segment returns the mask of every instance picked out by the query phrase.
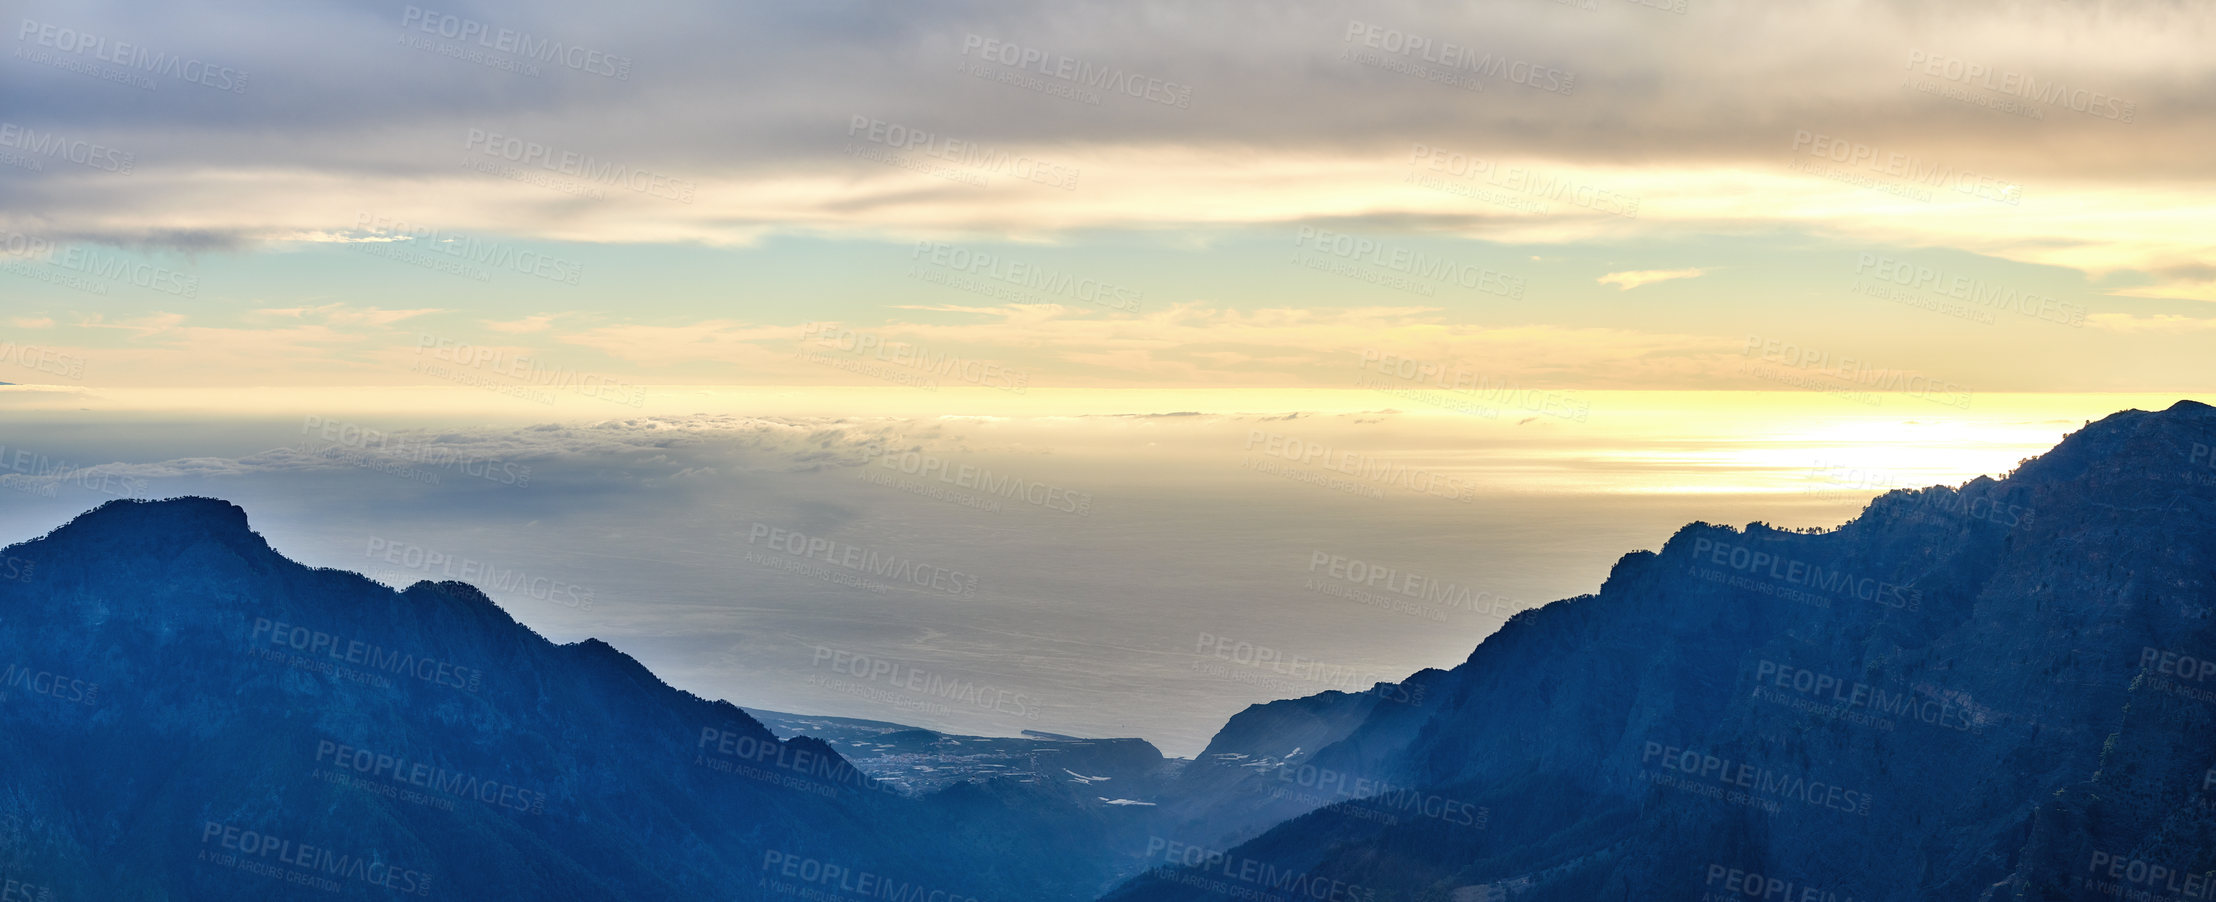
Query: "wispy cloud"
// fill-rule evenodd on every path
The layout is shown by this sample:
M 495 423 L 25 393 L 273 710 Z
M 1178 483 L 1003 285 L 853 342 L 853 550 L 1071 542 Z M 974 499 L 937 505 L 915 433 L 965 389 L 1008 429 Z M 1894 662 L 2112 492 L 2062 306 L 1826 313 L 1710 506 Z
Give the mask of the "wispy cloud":
M 485 328 L 498 332 L 509 333 L 537 333 L 549 330 L 562 314 L 542 314 L 510 320 L 489 320 L 481 321 Z
M 1597 279 L 1598 284 L 1617 286 L 1621 290 L 1627 290 L 1658 282 L 1681 279 L 1696 278 L 1704 274 L 1705 270 L 1697 268 L 1666 270 L 1645 270 L 1614 272 L 1606 274 Z
M 306 320 L 311 319 L 336 325 L 384 326 L 421 316 L 442 312 L 435 308 L 425 308 L 396 310 L 373 307 L 353 307 L 338 303 L 312 307 L 266 308 L 256 311 L 262 315 Z
M 2086 316 L 2086 324 L 2093 328 L 2114 332 L 2133 333 L 2173 333 L 2216 330 L 2216 317 L 2194 317 L 2171 314 L 2142 315 L 2123 313 L 2097 313 Z

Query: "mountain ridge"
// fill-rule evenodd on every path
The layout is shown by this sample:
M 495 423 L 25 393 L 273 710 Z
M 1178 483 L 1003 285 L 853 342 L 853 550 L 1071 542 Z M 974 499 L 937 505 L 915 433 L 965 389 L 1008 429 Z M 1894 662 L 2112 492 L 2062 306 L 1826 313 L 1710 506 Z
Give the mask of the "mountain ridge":
M 1620 556 L 1596 591 L 1517 613 L 1459 664 L 1371 688 L 1255 704 L 1230 717 L 1198 759 L 1175 766 L 1139 740 L 1010 739 L 1000 770 L 902 792 L 849 762 L 838 746 L 900 753 L 967 741 L 922 730 L 877 730 L 865 744 L 777 733 L 735 704 L 675 689 L 605 640 L 551 643 L 467 583 L 419 581 L 404 588 L 285 559 L 232 503 L 208 498 L 110 501 L 6 552 L 33 565 L 0 587 L 0 657 L 49 688 L 0 700 L 0 755 L 42 763 L 0 790 L 0 872 L 98 897 L 286 898 L 295 882 L 350 899 L 392 892 L 392 881 L 485 899 L 549 897 L 785 899 L 839 889 L 798 875 L 865 874 L 888 885 L 990 898 L 1165 900 L 1314 890 L 1383 902 L 1699 896 L 1756 871 L 1841 899 L 2062 899 L 2150 888 L 2130 873 L 2216 874 L 2216 764 L 2201 753 L 2216 736 L 2216 694 L 2164 662 L 2216 645 L 2215 408 L 2184 400 L 2161 412 L 2125 411 L 2089 424 L 2000 478 L 1888 492 L 1830 531 L 1688 522 L 1659 546 Z M 238 844 L 248 834 L 380 863 L 387 883 L 260 858 Z M 1092 756 L 1065 781 L 1031 750 Z M 134 748 L 175 749 L 175 762 L 156 766 Z
M 0 873 L 77 898 L 292 898 L 302 885 L 345 898 L 371 898 L 398 885 L 481 899 L 569 897 L 783 899 L 821 886 L 783 874 L 785 863 L 820 877 L 825 866 L 943 892 L 1001 891 L 1038 899 L 1089 899 L 1108 866 L 1067 854 L 1084 835 L 1025 835 L 1023 813 L 1000 812 L 966 841 L 1010 852 L 984 887 L 960 860 L 955 805 L 900 796 L 812 737 L 782 740 L 737 706 L 670 687 L 634 658 L 598 638 L 558 645 L 524 626 L 467 583 L 420 581 L 398 590 L 346 571 L 307 567 L 282 557 L 228 501 L 191 497 L 165 501 L 113 500 L 7 552 L 32 563 L 25 577 L 0 582 L 0 661 L 87 705 L 25 688 L 0 704 L 0 756 L 39 763 L 0 786 Z M 330 859 L 285 859 L 287 849 L 326 849 Z M 241 837 L 276 837 L 266 850 Z M 134 750 L 167 749 L 160 762 Z
M 1720 888 L 1705 882 L 1710 864 L 1728 875 L 1759 870 L 1836 897 L 2067 899 L 2131 883 L 2113 879 L 2096 887 L 2085 873 L 2090 855 L 2118 862 L 2143 838 L 2114 823 L 2200 831 L 2161 864 L 2175 874 L 2216 867 L 2216 826 L 2206 821 L 2207 707 L 2178 710 L 2179 694 L 2145 694 L 2147 643 L 2216 647 L 2208 613 L 2216 597 L 2215 499 L 2196 468 L 2216 443 L 2216 407 L 2184 400 L 2161 412 L 2123 411 L 2075 431 L 2000 479 L 1981 477 L 1952 488 L 1896 489 L 1874 499 L 1856 518 L 1828 531 L 1691 522 L 1658 549 L 1619 557 L 1598 592 L 1519 612 L 1435 686 L 1415 717 L 1381 707 L 1304 766 L 1392 788 L 1369 799 L 1348 799 L 1214 851 L 1215 869 L 1158 860 L 1110 900 L 1206 899 L 1228 861 L 1372 892 L 1379 898 L 1691 898 Z M 1487 810 L 1488 829 L 1452 830 L 1391 820 L 1399 798 L 1450 797 Z M 2112 783 L 2128 760 L 2132 774 L 2163 773 L 2153 800 L 2123 819 L 2110 818 L 2108 836 L 2084 828 L 2084 811 L 2117 798 Z M 1840 802 L 1859 812 L 1754 790 L 1670 766 L 1681 750 L 1751 769 L 1753 786 L 1829 786 L 1818 801 Z M 1971 775 L 1950 770 L 1950 761 L 1994 755 L 2001 768 Z M 1796 680 L 1849 687 L 1846 702 L 1794 690 Z M 2115 743 L 2118 726 L 2140 716 L 2139 742 Z M 1892 836 L 1878 824 L 1946 825 Z

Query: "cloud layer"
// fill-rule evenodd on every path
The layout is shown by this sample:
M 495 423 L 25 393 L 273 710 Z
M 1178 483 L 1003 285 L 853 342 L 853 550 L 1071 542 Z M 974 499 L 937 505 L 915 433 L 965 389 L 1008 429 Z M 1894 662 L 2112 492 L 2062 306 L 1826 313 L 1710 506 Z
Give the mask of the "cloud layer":
M 730 243 L 781 231 L 1052 236 L 1090 227 L 1153 228 L 1360 217 L 1505 240 L 1575 240 L 1669 230 L 1755 231 L 1775 225 L 1960 248 L 2087 269 L 2169 273 L 2156 295 L 2210 298 L 2206 249 L 2186 237 L 2213 222 L 2210 21 L 2177 4 L 1989 2 L 1935 6 L 1873 0 L 1780 6 L 1744 0 L 1691 0 L 1681 14 L 1625 0 L 1580 4 L 1531 1 L 1453 7 L 1418 4 L 1057 3 L 1050 8 L 947 2 L 876 7 L 659 3 L 621 10 L 572 2 L 520 10 L 405 5 L 89 8 L 32 3 L 14 23 L 4 98 L 17 164 L 0 167 L 1 226 L 33 234 L 196 247 L 375 237 L 381 224 L 593 241 Z

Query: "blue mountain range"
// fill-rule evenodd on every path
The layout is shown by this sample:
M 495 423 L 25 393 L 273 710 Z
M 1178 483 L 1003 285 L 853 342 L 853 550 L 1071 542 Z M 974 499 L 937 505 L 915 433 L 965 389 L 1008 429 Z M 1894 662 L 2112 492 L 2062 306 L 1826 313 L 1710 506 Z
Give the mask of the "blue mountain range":
M 0 557 L 0 899 L 299 899 L 1328 900 L 1332 902 L 1673 899 L 1832 902 L 1887 900 L 2216 899 L 2216 408 L 2188 400 L 2161 412 L 2125 411 L 2089 425 L 2004 478 L 1881 495 L 1852 522 L 1825 532 L 1688 524 L 1655 551 L 1625 555 L 1595 593 L 1520 613 L 1458 665 L 1371 688 L 1256 705 L 1232 718 L 1195 760 L 1168 759 L 1139 739 L 960 737 L 888 723 L 748 710 L 674 689 L 605 642 L 550 643 L 466 584 L 422 582 L 398 591 L 352 573 L 302 566 L 274 552 L 235 505 L 208 498 L 110 502 Z

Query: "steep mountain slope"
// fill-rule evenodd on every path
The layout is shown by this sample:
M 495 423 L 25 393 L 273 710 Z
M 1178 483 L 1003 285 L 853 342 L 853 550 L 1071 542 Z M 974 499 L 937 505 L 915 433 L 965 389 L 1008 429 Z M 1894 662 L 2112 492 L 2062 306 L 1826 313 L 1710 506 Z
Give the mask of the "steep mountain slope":
M 305 568 L 274 553 L 233 505 L 208 499 L 109 503 L 43 538 L 7 549 L 0 575 L 0 757 L 0 878 L 70 899 L 374 898 L 395 894 L 477 899 L 791 899 L 860 886 L 990 898 L 1087 898 L 1109 874 L 1100 862 L 1072 851 L 1098 844 L 1097 825 L 988 798 L 911 799 L 886 790 L 815 739 L 779 740 L 740 709 L 668 688 L 634 660 L 596 640 L 558 647 L 520 625 L 463 583 L 421 583 L 397 592 L 350 573 Z
M 1138 740 L 978 740 L 867 722 L 775 714 L 779 736 L 741 709 L 674 690 L 605 643 L 549 644 L 466 585 L 421 583 L 397 592 L 352 574 L 305 568 L 274 553 L 232 505 L 207 499 L 111 503 L 0 559 L 0 898 L 324 898 L 1089 899 L 1145 864 L 1161 868 L 1116 887 L 1110 898 L 1399 900 L 1733 898 L 1773 900 L 2211 898 L 2216 885 L 2216 409 L 2185 401 L 2162 413 L 2124 412 L 2090 426 L 2004 480 L 1889 494 L 1841 529 L 1815 534 L 1697 524 L 1617 564 L 1600 592 L 1520 615 L 1452 671 L 1248 708 L 1182 768 Z M 901 785 L 881 784 L 847 762 L 844 749 Z M 935 776 L 936 762 L 959 762 L 960 781 Z
M 1308 765 L 1375 788 L 1368 798 L 1299 817 L 1230 850 L 1201 839 L 1157 844 L 1156 870 L 1111 893 L 1112 900 L 1220 899 L 1225 893 L 1362 900 L 1821 899 L 2088 899 L 2144 890 L 2150 898 L 2206 899 L 2216 894 L 2216 719 L 2216 556 L 2216 408 L 2184 401 L 2161 413 L 2123 412 L 2091 425 L 2003 480 L 1886 494 L 1843 528 L 1818 534 L 1691 524 L 1654 552 L 1625 555 L 1598 593 L 1521 614 L 1450 672 L 1427 681 L 1422 705 L 1377 706 L 1343 738 L 1318 751 Z

